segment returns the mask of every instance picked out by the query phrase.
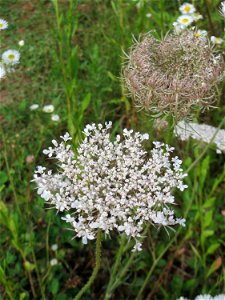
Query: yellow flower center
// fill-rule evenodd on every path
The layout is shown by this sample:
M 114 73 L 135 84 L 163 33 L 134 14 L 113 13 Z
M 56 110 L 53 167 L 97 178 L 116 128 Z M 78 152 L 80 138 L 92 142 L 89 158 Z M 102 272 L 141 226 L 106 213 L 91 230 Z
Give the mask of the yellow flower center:
M 184 23 L 188 23 L 190 21 L 186 18 L 185 18 L 181 21 Z
M 2 22 L 1 24 L 0 22 L 0 28 L 4 27 L 3 26 Z
M 190 13 L 190 8 L 191 10 L 190 6 L 185 6 L 184 9 L 184 11 L 188 13 L 189 11 Z
M 9 54 L 8 57 L 11 61 L 12 60 L 15 58 L 15 55 L 13 54 Z
M 195 35 L 197 37 L 201 36 L 199 35 L 201 34 L 197 32 Z

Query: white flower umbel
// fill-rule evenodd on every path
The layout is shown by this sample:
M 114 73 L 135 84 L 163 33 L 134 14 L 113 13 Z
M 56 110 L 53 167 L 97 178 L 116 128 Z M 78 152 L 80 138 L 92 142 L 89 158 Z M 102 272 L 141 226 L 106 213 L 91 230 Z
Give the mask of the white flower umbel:
M 5 67 L 4 68 L 3 64 L 0 63 L 0 80 L 4 78 L 6 74 Z
M 59 122 L 60 120 L 60 118 L 58 114 L 54 114 L 51 116 L 51 120 L 55 122 Z
M 217 153 L 225 152 L 225 130 L 223 129 L 218 130 L 218 129 L 212 126 L 204 124 L 198 124 L 190 122 L 189 123 L 182 121 L 180 121 L 176 126 L 174 131 L 176 136 L 180 138 L 180 139 L 184 141 L 190 139 L 188 138 L 192 138 L 206 143 L 210 143 L 213 137 L 214 137 L 213 143 L 215 144 L 217 149 Z M 216 133 L 217 129 L 218 131 L 216 135 Z
M 52 105 L 45 105 L 43 108 L 43 112 L 50 113 L 52 113 L 54 110 L 54 106 Z
M 182 25 L 186 27 L 190 25 L 194 20 L 192 16 L 190 15 L 183 15 L 179 16 L 177 20 L 178 24 Z
M 225 1 L 221 2 L 220 10 L 220 14 L 225 18 Z
M 0 30 L 3 30 L 8 28 L 8 22 L 6 20 L 2 19 L 0 19 Z
M 30 110 L 33 111 L 39 108 L 39 105 L 37 104 L 33 104 L 30 106 Z
M 19 63 L 20 57 L 20 53 L 16 50 L 9 50 L 5 51 L 2 55 L 2 59 L 5 64 L 10 65 L 14 65 Z
M 175 203 L 172 191 L 176 188 L 182 191 L 188 186 L 183 184 L 183 179 L 186 175 L 181 168 L 181 161 L 176 157 L 170 158 L 174 148 L 159 142 L 155 142 L 149 158 L 143 146 L 144 141 L 149 139 L 148 134 L 135 133 L 131 130 L 124 129 L 122 135 L 117 135 L 114 141 L 111 141 L 109 131 L 112 126 L 111 121 L 104 126 L 92 124 L 85 127 L 84 131 L 85 137 L 75 154 L 67 143 L 71 138 L 68 133 L 61 137 L 63 141 L 59 143 L 53 139 L 52 143 L 55 146 L 43 151 L 50 158 L 55 157 L 58 162 L 58 174 L 39 166 L 34 176 L 38 189 L 38 194 L 59 211 L 66 211 L 66 216 L 62 218 L 73 227 L 77 237 L 81 237 L 84 244 L 96 238 L 98 228 L 107 234 L 114 230 L 131 238 L 136 241 L 135 250 L 141 250 L 140 238 L 146 223 L 165 226 L 169 226 L 177 224 L 184 225 L 185 219 L 175 218 L 173 209 L 169 207 Z
M 185 3 L 181 5 L 179 9 L 182 14 L 193 14 L 196 10 L 194 6 L 195 5 L 193 5 L 189 3 Z

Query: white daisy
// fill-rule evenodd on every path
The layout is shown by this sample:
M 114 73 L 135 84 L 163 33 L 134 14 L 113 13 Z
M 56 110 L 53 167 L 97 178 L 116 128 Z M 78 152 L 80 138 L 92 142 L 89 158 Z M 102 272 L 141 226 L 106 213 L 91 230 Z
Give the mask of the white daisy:
M 147 18 L 151 18 L 152 16 L 152 14 L 151 13 L 147 13 L 146 16 Z
M 8 28 L 8 22 L 6 20 L 2 19 L 0 19 L 0 30 L 3 30 Z
M 16 50 L 9 50 L 5 51 L 2 55 L 2 59 L 5 64 L 14 65 L 19 63 L 20 57 L 20 53 Z
M 43 108 L 43 112 L 50 113 L 52 113 L 54 110 L 54 106 L 52 105 L 45 105 Z
M 60 120 L 60 119 L 59 115 L 55 114 L 54 113 L 51 117 L 51 120 L 55 122 L 61 121 Z
M 5 68 L 4 68 L 3 64 L 0 64 L 0 80 L 4 78 L 6 74 Z
M 35 110 L 39 108 L 39 105 L 37 104 L 32 104 L 30 107 L 31 112 L 32 111 Z
M 22 47 L 23 45 L 24 47 L 25 42 L 24 44 L 24 40 L 20 40 L 18 43 L 18 45 Z
M 211 38 L 210 39 L 213 44 L 215 44 L 219 45 L 223 43 L 223 39 L 219 37 L 211 36 Z
M 185 25 L 183 26 L 188 26 L 194 21 L 192 16 L 188 15 L 183 15 L 179 16 L 177 20 L 178 24 Z
M 196 37 L 206 37 L 207 35 L 207 31 L 206 30 L 202 30 L 198 29 L 195 34 Z
M 194 5 L 187 3 L 183 3 L 185 4 L 181 5 L 179 9 L 182 14 L 193 14 L 196 10 L 194 6 Z
M 196 11 L 193 15 L 192 13 L 192 17 L 194 21 L 197 21 L 203 19 L 203 16 L 197 12 Z

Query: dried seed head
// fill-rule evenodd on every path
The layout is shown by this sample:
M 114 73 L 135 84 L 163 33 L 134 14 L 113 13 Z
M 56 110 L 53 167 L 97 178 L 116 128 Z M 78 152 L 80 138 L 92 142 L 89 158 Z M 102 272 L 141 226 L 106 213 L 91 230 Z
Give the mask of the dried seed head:
M 212 47 L 208 41 L 195 35 L 195 32 L 186 30 L 180 34 L 169 34 L 162 40 L 158 40 L 150 34 L 145 35 L 140 42 L 136 43 L 131 49 L 127 65 L 123 68 L 123 73 L 126 85 L 130 93 L 136 101 L 139 106 L 157 114 L 170 114 L 179 119 L 189 114 L 192 108 L 197 107 L 202 109 L 210 106 L 216 98 L 216 85 L 222 78 L 224 74 L 224 61 L 221 55 L 213 52 Z

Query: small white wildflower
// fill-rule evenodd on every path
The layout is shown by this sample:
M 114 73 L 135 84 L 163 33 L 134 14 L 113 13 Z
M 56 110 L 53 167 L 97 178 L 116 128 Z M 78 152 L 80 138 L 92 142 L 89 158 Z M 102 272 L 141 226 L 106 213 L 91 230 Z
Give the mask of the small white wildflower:
M 43 108 L 43 112 L 50 113 L 52 113 L 54 110 L 54 106 L 52 105 L 45 105 Z
M 18 43 L 18 44 L 20 47 L 24 46 L 25 43 L 24 40 L 20 40 Z
M 57 251 L 58 249 L 58 245 L 57 244 L 53 244 L 51 247 L 52 251 Z
M 67 142 L 68 140 L 72 140 L 72 139 L 67 131 L 64 135 L 65 136 L 59 136 L 64 140 L 62 141 Z
M 198 124 L 190 122 L 189 123 L 182 121 L 180 121 L 175 128 L 175 135 L 179 137 L 180 139 L 184 141 L 190 139 L 188 138 L 192 138 L 206 143 L 210 143 L 210 142 L 218 129 L 214 127 L 209 125 L 203 124 Z M 217 153 L 225 152 L 225 131 L 224 129 L 220 129 L 217 133 L 213 141 L 213 142 L 216 146 L 217 150 Z
M 6 73 L 4 65 L 0 63 L 0 80 L 4 78 L 5 77 Z
M 192 13 L 192 17 L 195 22 L 200 20 L 203 19 L 203 16 L 197 12 L 196 11 L 193 15 Z
M 196 37 L 206 37 L 207 35 L 207 31 L 206 30 L 202 30 L 198 29 L 195 34 Z
M 39 105 L 37 104 L 33 104 L 30 106 L 30 110 L 33 111 L 39 108 Z
M 2 19 L 0 19 L 0 30 L 3 30 L 8 28 L 8 22 L 6 20 Z
M 55 122 L 59 122 L 60 120 L 60 118 L 58 114 L 54 114 L 51 116 L 51 120 Z
M 181 5 L 179 9 L 182 14 L 193 14 L 196 10 L 194 6 L 194 5 L 187 3 L 185 3 Z
M 140 242 L 136 242 L 136 243 L 133 248 L 132 251 L 133 252 L 142 251 L 142 244 Z
M 177 20 L 178 24 L 182 25 L 186 27 L 188 26 L 194 21 L 192 16 L 190 15 L 183 15 L 179 16 Z
M 177 22 L 173 22 L 174 30 L 174 32 L 178 34 L 182 32 L 182 31 L 186 29 L 186 26 L 181 24 Z
M 122 136 L 111 142 L 109 130 L 112 126 L 111 121 L 104 126 L 100 124 L 87 125 L 84 130 L 85 137 L 75 154 L 67 143 L 71 138 L 68 133 L 61 137 L 63 141 L 59 143 L 53 140 L 54 148 L 50 147 L 43 152 L 50 157 L 54 156 L 58 160 L 59 172 L 54 174 L 50 171 L 46 172 L 39 167 L 33 176 L 38 188 L 38 194 L 60 211 L 66 211 L 67 215 L 61 219 L 71 224 L 77 236 L 81 238 L 84 245 L 90 240 L 95 240 L 98 228 L 108 235 L 113 229 L 135 240 L 134 250 L 141 250 L 140 238 L 146 223 L 152 223 L 165 226 L 179 224 L 184 225 L 184 219 L 175 218 L 173 209 L 168 206 L 175 203 L 172 193 L 175 188 L 182 190 L 187 187 L 183 184 L 184 175 L 181 166 L 181 161 L 178 157 L 170 158 L 173 148 L 156 141 L 149 157 L 142 145 L 143 141 L 149 138 L 147 134 L 141 134 L 124 128 Z
M 37 166 L 37 170 L 34 172 L 41 174 L 46 170 L 46 168 L 41 166 Z
M 152 14 L 151 13 L 147 13 L 146 16 L 147 18 L 151 18 L 152 16 Z
M 20 57 L 20 53 L 16 50 L 8 50 L 4 52 L 3 51 L 2 58 L 2 59 L 5 64 L 14 65 L 19 63 Z
M 55 258 L 54 258 L 50 260 L 50 265 L 53 266 L 57 265 L 58 264 L 58 260 Z
M 220 14 L 225 18 L 225 1 L 221 2 L 220 10 Z
M 223 39 L 219 37 L 211 36 L 211 38 L 210 39 L 213 44 L 215 44 L 219 45 L 223 43 Z

